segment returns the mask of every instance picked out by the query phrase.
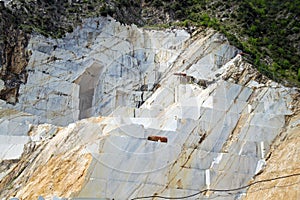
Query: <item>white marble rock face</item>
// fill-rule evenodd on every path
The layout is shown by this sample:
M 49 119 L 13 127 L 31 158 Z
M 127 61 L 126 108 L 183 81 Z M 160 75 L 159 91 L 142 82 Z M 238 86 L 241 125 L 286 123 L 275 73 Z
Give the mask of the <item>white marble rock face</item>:
M 29 141 L 38 142 L 45 139 L 55 147 L 53 137 L 73 136 L 74 141 L 66 144 L 58 151 L 70 151 L 74 148 L 81 147 L 93 157 L 83 186 L 72 199 L 128 199 L 156 194 L 168 197 L 174 197 L 190 195 L 207 188 L 226 189 L 237 188 L 245 185 L 264 167 L 266 155 L 273 141 L 279 134 L 286 123 L 285 116 L 292 115 L 292 95 L 296 93 L 294 89 L 281 86 L 272 87 L 263 84 L 258 88 L 254 80 L 245 85 L 223 80 L 221 75 L 233 69 L 240 69 L 243 63 L 238 49 L 230 45 L 222 35 L 208 29 L 192 38 L 187 32 L 180 30 L 158 31 L 140 29 L 135 26 L 124 26 L 109 18 L 86 19 L 84 24 L 62 39 L 55 40 L 36 35 L 30 41 L 28 48 L 32 53 L 27 69 L 29 70 L 28 82 L 20 88 L 19 104 L 9 109 L 6 104 L 1 104 L 1 112 L 14 108 L 14 115 L 5 116 L 0 114 L 1 140 L 1 159 L 20 158 L 24 145 Z M 242 190 L 237 193 L 213 193 L 209 196 L 200 194 L 194 199 L 238 199 L 246 190 Z M 153 135 L 168 138 L 167 143 L 146 140 Z M 32 128 L 30 124 L 41 124 L 49 123 Z M 96 124 L 94 116 L 102 116 Z M 59 150 L 53 148 L 48 154 Z M 30 129 L 32 136 L 27 135 Z M 17 128 L 11 132 L 12 126 Z M 58 129 L 55 125 L 64 127 Z
M 49 39 L 38 35 L 32 37 L 27 48 L 32 54 L 27 69 L 29 71 L 28 82 L 20 88 L 20 95 L 19 102 L 16 106 L 17 109 L 40 117 L 42 122 L 54 124 L 63 126 L 81 119 L 93 116 L 108 116 L 117 108 L 123 106 L 130 106 L 135 107 L 138 103 L 146 100 L 154 86 L 161 80 L 161 75 L 167 72 L 172 61 L 178 57 L 183 48 L 183 44 L 190 36 L 184 31 L 160 32 L 137 29 L 134 25 L 130 26 L 123 26 L 111 19 L 87 19 L 82 27 L 78 27 L 73 33 L 68 34 L 65 38 L 57 40 Z M 138 92 L 143 87 L 142 91 Z

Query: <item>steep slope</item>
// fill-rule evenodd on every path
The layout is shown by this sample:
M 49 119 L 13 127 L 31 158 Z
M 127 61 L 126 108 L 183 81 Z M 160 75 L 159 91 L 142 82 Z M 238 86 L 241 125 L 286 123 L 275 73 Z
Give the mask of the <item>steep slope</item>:
M 256 0 L 239 1 L 235 0 L 225 1 L 219 0 L 203 1 L 149 0 L 132 0 L 128 1 L 114 0 L 57 0 L 53 1 L 39 0 L 16 0 L 12 1 L 0 1 L 0 98 L 11 104 L 18 102 L 19 87 L 26 82 L 27 73 L 26 66 L 31 52 L 24 51 L 32 33 L 38 33 L 56 38 L 62 38 L 66 33 L 71 32 L 77 25 L 82 23 L 82 19 L 90 17 L 111 16 L 123 23 L 130 24 L 134 23 L 140 26 L 150 26 L 154 28 L 169 27 L 183 27 L 191 32 L 200 26 L 212 27 L 226 35 L 230 43 L 249 54 L 249 61 L 262 73 L 272 79 L 287 85 L 299 86 L 300 75 L 299 66 L 300 54 L 299 49 L 300 39 L 299 28 L 300 30 L 299 15 L 300 5 L 299 1 L 284 1 L 274 0 L 270 1 Z
M 294 116 L 290 120 L 289 125 L 283 133 L 277 138 L 270 151 L 269 160 L 268 158 L 266 168 L 262 172 L 262 173 L 255 178 L 254 181 L 259 181 L 263 180 L 272 179 L 269 181 L 254 185 L 248 190 L 247 195 L 245 199 L 288 199 L 298 199 L 300 196 L 299 188 L 300 178 L 300 170 L 299 166 L 300 162 L 300 146 L 299 148 L 300 140 L 300 115 L 298 110 Z M 283 179 L 277 179 L 275 178 L 291 175 L 290 177 Z M 299 109 L 299 99 L 296 103 Z
M 298 113 L 299 89 L 285 87 L 266 78 L 245 61 L 236 47 L 232 46 L 224 36 L 210 29 L 199 29 L 191 35 L 184 30 L 153 31 L 122 25 L 110 18 L 89 18 L 72 33 L 59 40 L 33 35 L 27 48 L 31 55 L 28 65 L 29 74 L 27 83 L 21 86 L 19 101 L 16 105 L 1 104 L 1 110 L 15 114 L 11 117 L 1 116 L 0 126 L 7 128 L 0 134 L 9 139 L 0 148 L 6 148 L 7 143 L 18 150 L 18 154 L 13 156 L 9 153 L 2 155 L 1 160 L 6 160 L 0 181 L 0 193 L 2 198 L 17 197 L 21 199 L 37 199 L 40 195 L 48 199 L 57 196 L 76 199 L 88 198 L 125 199 L 147 196 L 160 196 L 171 197 L 190 196 L 196 199 L 239 199 L 246 195 L 247 187 L 230 191 L 248 184 L 266 165 L 268 166 L 275 152 L 273 143 L 286 129 L 293 131 L 288 118 Z M 12 141 L 10 131 L 22 126 L 13 134 L 18 134 Z M 26 142 L 16 146 L 21 137 L 26 137 Z M 267 163 L 268 152 L 273 152 Z
M 231 0 L 225 1 L 221 0 L 205 1 L 197 1 L 189 0 L 185 1 L 167 0 L 157 0 L 153 1 L 146 1 L 150 6 L 146 6 L 144 11 L 145 15 L 149 14 L 153 19 L 155 25 L 155 16 L 164 12 L 164 17 L 159 17 L 167 24 L 174 19 L 178 20 L 177 24 L 188 26 L 204 25 L 218 30 L 227 36 L 230 42 L 248 54 L 252 64 L 261 72 L 270 78 L 281 82 L 299 86 L 300 74 L 299 67 L 300 45 L 300 36 L 299 32 L 300 24 L 300 1 L 284 1 L 274 0 L 270 1 L 262 0 Z

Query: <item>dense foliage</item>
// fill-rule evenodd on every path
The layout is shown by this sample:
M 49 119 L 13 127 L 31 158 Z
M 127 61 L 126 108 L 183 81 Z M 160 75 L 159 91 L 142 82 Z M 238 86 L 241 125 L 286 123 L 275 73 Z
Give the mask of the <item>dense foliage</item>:
M 37 32 L 47 36 L 58 38 L 63 36 L 66 32 L 70 32 L 73 30 L 74 26 L 79 24 L 83 18 L 102 16 L 106 16 L 109 15 L 129 23 L 136 23 L 141 24 L 139 21 L 139 15 L 140 9 L 139 1 L 129 0 L 116 0 L 109 3 L 104 0 L 13 0 L 6 8 L 2 7 L 0 14 L 1 20 L 6 20 L 10 23 L 1 24 L 0 31 L 5 32 L 7 25 L 22 29 L 26 32 Z M 131 14 L 129 15 L 125 15 L 125 11 Z M 6 16 L 8 12 L 11 16 Z M 134 9 L 136 7 L 139 9 Z
M 225 0 L 187 0 L 183 1 L 175 0 L 47 0 L 18 0 L 11 4 L 9 9 L 2 7 L 0 15 L 2 21 L 0 24 L 0 43 L 5 42 L 9 36 L 8 29 L 20 29 L 29 33 L 35 31 L 43 34 L 47 36 L 60 37 L 67 32 L 71 32 L 75 24 L 79 24 L 82 18 L 104 15 L 109 15 L 114 17 L 124 23 L 135 23 L 141 26 L 147 25 L 160 27 L 181 26 L 189 27 L 198 26 L 208 26 L 224 33 L 233 45 L 235 45 L 249 55 L 248 58 L 260 71 L 271 78 L 289 85 L 300 85 L 300 0 Z M 10 27 L 6 26 L 10 23 Z
M 224 33 L 233 44 L 237 46 L 245 52 L 249 54 L 250 61 L 264 74 L 278 81 L 300 86 L 300 76 L 300 0 L 291 1 L 287 0 L 229 0 L 225 1 L 217 0 L 212 1 L 206 0 L 189 0 L 185 1 L 165 0 L 149 0 L 149 4 L 171 14 L 175 19 L 179 19 L 181 24 L 185 26 L 194 25 L 198 26 L 201 25 L 212 27 Z

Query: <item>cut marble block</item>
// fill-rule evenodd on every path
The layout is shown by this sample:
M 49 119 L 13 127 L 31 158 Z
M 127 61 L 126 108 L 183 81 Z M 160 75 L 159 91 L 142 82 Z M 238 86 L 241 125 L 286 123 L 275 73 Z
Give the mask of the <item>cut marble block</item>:
M 139 29 L 134 25 L 124 26 L 114 20 L 100 17 L 86 20 L 72 33 L 68 33 L 66 37 L 56 40 L 35 35 L 29 40 L 28 50 L 32 51 L 28 66 L 28 82 L 20 86 L 19 101 L 16 105 L 8 105 L 0 100 L 0 159 L 19 159 L 28 141 L 39 143 L 48 140 L 36 162 L 48 164 L 44 159 L 58 154 L 67 155 L 80 150 L 80 156 L 87 154 L 92 162 L 82 170 L 88 172 L 81 190 L 74 193 L 77 199 L 126 199 L 157 194 L 171 198 L 194 194 L 207 188 L 228 190 L 246 185 L 266 164 L 265 158 L 274 140 L 286 126 L 286 116 L 292 114 L 293 98 L 299 92 L 295 89 L 287 88 L 268 80 L 266 84 L 257 82 L 257 77 L 243 71 L 249 64 L 245 63 L 237 48 L 231 46 L 224 36 L 212 30 L 203 30 L 192 36 L 184 30 L 159 31 Z M 191 199 L 240 199 L 245 190 L 230 193 L 212 192 L 196 195 Z M 35 125 L 46 122 L 66 127 L 56 127 L 52 125 Z M 27 173 L 34 173 L 37 169 L 30 165 Z M 253 78 L 244 85 L 239 83 Z M 162 140 L 152 138 L 165 138 Z
M 0 144 L 0 160 L 6 160 L 19 159 L 21 156 L 24 150 L 24 145 L 26 145 L 21 143 L 19 144 Z

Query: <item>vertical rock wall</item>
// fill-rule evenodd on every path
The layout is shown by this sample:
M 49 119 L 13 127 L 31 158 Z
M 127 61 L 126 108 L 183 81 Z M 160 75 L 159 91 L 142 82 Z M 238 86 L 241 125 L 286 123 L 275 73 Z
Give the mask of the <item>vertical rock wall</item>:
M 131 26 L 123 26 L 111 19 L 102 18 L 86 20 L 84 24 L 76 29 L 73 33 L 67 35 L 65 38 L 56 40 L 45 38 L 41 36 L 33 36 L 28 45 L 27 50 L 32 53 L 27 68 L 28 74 L 27 83 L 21 86 L 19 92 L 19 101 L 14 108 L 18 110 L 40 116 L 41 122 L 45 122 L 60 125 L 66 125 L 79 119 L 97 115 L 109 115 L 116 107 L 124 105 L 130 105 L 134 106 L 138 103 L 133 100 L 135 91 L 141 91 L 142 85 L 147 90 L 153 90 L 154 85 L 158 83 L 160 78 L 159 75 L 167 71 L 172 62 L 182 51 L 184 42 L 191 36 L 183 31 L 158 32 L 142 30 L 133 25 Z M 125 102 L 119 102 L 124 94 L 128 100 Z M 116 102 L 116 96 L 120 97 Z
M 77 199 L 97 198 L 114 199 L 132 199 L 136 197 L 159 195 L 167 198 L 194 195 L 196 199 L 239 199 L 246 195 L 246 188 L 231 190 L 248 184 L 268 163 L 266 159 L 272 143 L 288 127 L 286 120 L 288 116 L 292 116 L 299 105 L 294 104 L 298 92 L 297 88 L 287 88 L 265 78 L 245 62 L 237 49 L 229 44 L 223 36 L 211 30 L 203 30 L 192 36 L 182 30 L 158 31 L 150 31 L 139 29 L 135 26 L 123 26 L 111 19 L 99 18 L 88 20 L 74 32 L 59 40 L 48 39 L 37 35 L 31 38 L 28 48 L 32 53 L 28 66 L 28 83 L 21 86 L 19 102 L 15 106 L 3 104 L 3 109 L 14 109 L 17 117 L 23 111 L 38 117 L 38 122 L 33 121 L 27 124 L 48 122 L 57 125 L 68 125 L 60 128 L 53 125 L 43 125 L 31 126 L 23 135 L 29 134 L 30 143 L 22 142 L 23 154 L 13 169 L 4 173 L 0 183 L 0 191 L 4 198 L 13 197 L 33 199 L 40 195 L 50 198 L 55 195 Z M 15 118 L 7 118 L 8 123 L 13 123 Z M 211 188 L 225 191 L 208 191 Z M 26 122 L 27 118 L 21 120 L 21 124 Z M 198 193 L 205 189 L 207 193 Z M 90 117 L 95 115 L 104 117 Z

